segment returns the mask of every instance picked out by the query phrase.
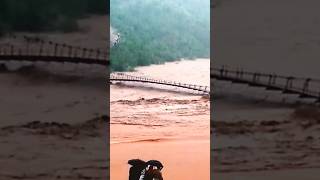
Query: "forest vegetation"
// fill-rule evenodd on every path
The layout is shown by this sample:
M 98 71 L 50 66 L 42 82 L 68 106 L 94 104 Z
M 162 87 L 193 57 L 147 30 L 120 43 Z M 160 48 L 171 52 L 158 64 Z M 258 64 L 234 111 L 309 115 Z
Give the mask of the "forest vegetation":
M 70 32 L 78 30 L 77 20 L 85 17 L 91 14 L 107 14 L 109 10 L 109 2 L 105 0 L 0 0 L 0 36 L 6 34 L 6 33 L 23 31 L 30 32 L 57 31 Z
M 178 60 L 184 58 L 188 59 L 201 58 L 206 58 L 210 56 L 210 0 L 119 0 L 110 0 L 110 12 L 111 26 L 116 32 L 120 34 L 120 39 L 119 43 L 111 48 L 111 66 L 113 71 L 124 71 L 131 70 L 137 66 L 143 66 L 153 64 L 160 64 L 169 61 Z

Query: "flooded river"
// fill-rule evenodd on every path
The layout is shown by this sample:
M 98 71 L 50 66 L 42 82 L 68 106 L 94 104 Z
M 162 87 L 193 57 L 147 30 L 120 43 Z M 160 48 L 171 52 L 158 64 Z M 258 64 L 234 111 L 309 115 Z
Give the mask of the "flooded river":
M 149 85 L 141 83 L 128 83 L 122 84 L 111 85 L 111 104 L 110 108 L 111 120 L 111 135 L 111 179 L 123 180 L 128 178 L 128 172 L 129 166 L 127 163 L 128 159 L 139 158 L 146 160 L 155 159 L 159 160 L 164 164 L 163 175 L 165 179 L 182 179 L 186 180 L 201 179 L 209 179 L 210 166 L 210 105 L 209 98 L 202 95 L 190 92 L 173 92 L 179 90 L 157 85 Z M 206 59 L 192 60 L 194 61 L 186 60 L 137 68 L 135 72 L 129 73 L 139 76 L 146 76 L 152 78 L 206 86 L 210 86 L 210 60 Z

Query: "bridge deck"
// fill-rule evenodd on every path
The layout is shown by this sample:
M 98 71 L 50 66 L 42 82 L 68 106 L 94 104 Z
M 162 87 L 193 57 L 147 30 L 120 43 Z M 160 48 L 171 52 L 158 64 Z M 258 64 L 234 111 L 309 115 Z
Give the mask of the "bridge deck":
M 26 61 L 35 62 L 39 61 L 48 62 L 57 62 L 62 63 L 66 62 L 73 63 L 84 63 L 88 64 L 109 65 L 108 54 L 108 50 L 94 49 L 79 47 L 66 44 L 58 43 L 50 41 L 45 41 L 39 38 L 35 37 L 29 37 L 25 36 L 18 38 L 13 35 L 12 39 L 0 43 L 0 62 L 17 61 Z M 119 73 L 117 74 L 112 74 L 109 81 L 119 81 L 149 83 L 157 84 L 187 89 L 199 92 L 206 94 L 210 94 L 210 90 L 208 86 L 202 86 L 161 80 L 157 80 L 143 77 L 137 77 Z
M 149 83 L 163 85 L 167 86 L 178 87 L 183 89 L 187 89 L 202 93 L 208 95 L 210 94 L 210 88 L 209 86 L 205 86 L 189 84 L 181 83 L 173 81 L 160 80 L 144 77 L 135 76 L 129 75 L 122 73 L 112 73 L 110 76 L 110 81 L 117 81 L 134 82 Z
M 290 76 L 283 76 L 275 74 L 257 73 L 249 72 L 241 70 L 232 70 L 224 68 L 214 68 L 211 72 L 211 78 L 222 81 L 229 81 L 233 83 L 246 84 L 250 86 L 257 87 L 261 87 L 267 90 L 280 91 L 285 94 L 295 94 L 302 98 L 312 98 L 316 100 L 316 102 L 320 102 L 320 80 L 308 78 L 302 78 Z
M 18 61 L 29 61 L 34 62 L 38 61 L 51 62 L 62 62 L 79 63 L 92 64 L 105 65 L 109 65 L 108 56 L 108 51 L 100 49 L 93 49 L 76 46 L 60 43 L 49 41 L 45 41 L 41 39 L 33 37 L 28 37 L 24 36 L 21 38 L 13 37 L 10 39 L 1 43 L 0 46 L 0 61 L 9 61 L 13 60 Z
M 15 41 L 7 41 L 0 44 L 0 61 L 4 61 L 4 62 L 13 60 L 18 61 L 29 61 L 34 62 L 38 61 L 51 62 L 58 62 L 83 63 L 90 64 L 109 65 L 108 56 L 108 51 L 106 50 L 85 48 L 43 40 L 33 37 L 28 37 L 24 36 L 18 42 L 14 36 Z M 250 86 L 261 87 L 265 88 L 267 90 L 273 90 L 280 91 L 287 94 L 297 94 L 301 98 L 311 98 L 316 99 L 317 102 L 320 102 L 320 80 L 308 78 L 301 78 L 289 76 L 280 76 L 276 74 L 271 74 L 247 72 L 240 70 L 232 70 L 224 68 L 213 68 L 211 74 L 211 78 L 224 81 L 230 81 L 234 83 L 247 84 Z M 208 94 L 210 93 L 210 87 L 169 81 L 159 80 L 149 78 L 132 76 L 124 74 L 112 74 L 109 81 L 120 81 L 150 83 L 176 87 L 187 89 Z

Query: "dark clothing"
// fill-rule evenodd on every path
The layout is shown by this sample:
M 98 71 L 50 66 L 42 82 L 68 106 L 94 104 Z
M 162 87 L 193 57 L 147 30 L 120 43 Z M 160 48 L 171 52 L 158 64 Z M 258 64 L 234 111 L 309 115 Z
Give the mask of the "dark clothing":
M 159 161 L 155 160 L 151 160 L 146 162 L 142 160 L 138 159 L 131 159 L 133 160 L 129 160 L 128 163 L 129 165 L 130 163 L 131 167 L 129 171 L 129 180 L 139 180 L 141 175 L 142 171 L 146 169 L 148 166 L 152 167 L 156 166 L 159 171 L 160 172 L 163 167 L 162 163 Z M 147 178 L 148 176 L 145 178 Z

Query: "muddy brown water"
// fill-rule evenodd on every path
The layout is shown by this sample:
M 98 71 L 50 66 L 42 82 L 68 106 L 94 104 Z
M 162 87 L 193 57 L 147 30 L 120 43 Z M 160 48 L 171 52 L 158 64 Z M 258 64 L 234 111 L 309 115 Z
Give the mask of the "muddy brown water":
M 178 89 L 155 85 L 131 83 L 126 83 L 119 85 L 111 85 L 111 103 L 110 107 L 111 123 L 110 131 L 111 153 L 111 179 L 127 179 L 129 166 L 126 161 L 133 158 L 140 158 L 144 160 L 155 159 L 160 160 L 164 165 L 163 174 L 165 179 L 179 179 L 192 180 L 195 176 L 198 179 L 209 179 L 210 168 L 210 133 L 210 105 L 209 98 L 206 98 L 201 95 L 186 91 L 182 93 L 176 92 Z M 206 59 L 198 59 L 193 61 L 185 60 L 159 65 L 155 65 L 137 68 L 135 72 L 129 73 L 139 76 L 145 76 L 158 79 L 210 86 L 210 60 Z

